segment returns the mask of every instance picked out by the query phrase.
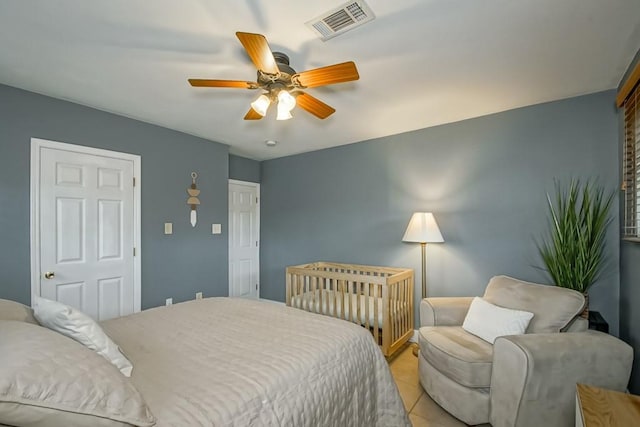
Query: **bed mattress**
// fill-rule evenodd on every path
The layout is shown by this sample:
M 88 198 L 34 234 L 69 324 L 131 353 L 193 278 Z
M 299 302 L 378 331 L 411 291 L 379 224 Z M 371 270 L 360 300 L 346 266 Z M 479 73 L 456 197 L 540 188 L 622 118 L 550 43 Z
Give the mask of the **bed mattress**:
M 131 379 L 144 397 L 158 421 L 159 426 L 411 426 L 385 359 L 368 331 L 354 324 L 273 303 L 231 298 L 208 298 L 149 310 L 132 315 L 103 322 L 102 326 L 132 362 L 134 367 Z

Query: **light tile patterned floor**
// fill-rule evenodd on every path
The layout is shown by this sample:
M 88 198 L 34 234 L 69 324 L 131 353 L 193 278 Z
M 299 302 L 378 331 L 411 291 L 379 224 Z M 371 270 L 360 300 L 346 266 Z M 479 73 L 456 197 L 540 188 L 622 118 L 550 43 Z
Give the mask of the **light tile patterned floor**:
M 453 417 L 431 399 L 424 391 L 419 383 L 418 372 L 418 359 L 412 353 L 412 347 L 408 346 L 389 362 L 391 371 L 398 387 L 399 391 L 414 427 L 464 427 L 466 424 Z M 491 427 L 487 423 L 485 426 Z

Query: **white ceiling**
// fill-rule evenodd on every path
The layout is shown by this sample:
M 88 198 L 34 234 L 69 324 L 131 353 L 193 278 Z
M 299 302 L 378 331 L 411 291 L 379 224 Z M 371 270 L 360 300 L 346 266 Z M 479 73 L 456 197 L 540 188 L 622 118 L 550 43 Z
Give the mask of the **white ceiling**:
M 640 45 L 640 0 L 367 0 L 377 19 L 324 43 L 303 23 L 345 2 L 341 1 L 249 0 L 4 0 L 0 2 L 0 83 L 71 101 L 230 145 L 233 153 L 261 160 L 351 143 L 432 126 L 524 106 L 615 88 Z M 324 122 L 297 107 L 292 120 L 277 123 L 272 111 L 264 120 L 247 122 L 242 119 L 259 92 L 239 89 L 190 88 L 186 78 L 256 79 L 256 71 L 235 35 L 236 30 L 265 34 L 273 50 L 288 53 L 293 67 L 299 71 L 351 60 L 356 62 L 361 77 L 358 81 L 307 90 L 311 94 L 338 110 Z M 272 149 L 263 143 L 270 138 L 280 142 Z

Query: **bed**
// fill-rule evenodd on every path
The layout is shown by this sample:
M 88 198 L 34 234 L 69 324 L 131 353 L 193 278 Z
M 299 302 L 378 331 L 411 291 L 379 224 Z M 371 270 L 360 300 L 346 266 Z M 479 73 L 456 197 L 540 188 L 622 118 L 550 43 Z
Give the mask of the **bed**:
M 292 307 L 345 320 L 359 325 L 370 331 L 385 356 L 390 357 L 404 345 L 414 333 L 414 319 L 413 302 L 414 274 L 412 269 L 347 264 L 328 262 L 316 262 L 307 264 L 286 267 L 286 304 Z
M 148 310 L 128 316 L 101 322 L 102 328 L 120 348 L 134 366 L 129 382 L 139 393 L 159 426 L 410 426 L 408 418 L 385 359 L 369 333 L 361 327 L 329 317 L 319 316 L 276 303 L 230 298 L 208 298 Z M 11 339 L 9 331 L 18 326 L 18 321 L 0 320 L 0 340 Z M 4 385 L 0 366 L 0 423 L 2 423 Z M 43 332 L 44 327 L 29 325 L 34 331 Z M 36 357 L 31 350 L 20 357 Z M 42 344 L 42 338 L 32 340 L 35 346 Z M 0 362 L 6 362 L 7 356 L 0 355 Z M 55 357 L 43 357 L 47 362 Z

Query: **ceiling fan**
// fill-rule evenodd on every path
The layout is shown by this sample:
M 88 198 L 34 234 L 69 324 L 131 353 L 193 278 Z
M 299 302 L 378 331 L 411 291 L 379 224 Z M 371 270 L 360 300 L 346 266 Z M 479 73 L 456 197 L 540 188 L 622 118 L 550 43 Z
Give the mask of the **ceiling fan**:
M 253 89 L 260 89 L 264 91 L 255 101 L 251 103 L 251 107 L 245 116 L 244 120 L 258 120 L 265 116 L 268 108 L 273 103 L 277 103 L 277 120 L 286 120 L 291 118 L 291 111 L 296 105 L 323 120 L 334 113 L 335 109 L 314 97 L 302 91 L 304 89 L 357 80 L 359 76 L 355 63 L 351 61 L 310 70 L 297 73 L 289 64 L 289 59 L 286 54 L 279 52 L 272 52 L 265 37 L 260 34 L 241 32 L 235 32 L 257 69 L 257 82 L 234 80 L 194 79 L 187 80 L 193 87 L 219 87 Z

